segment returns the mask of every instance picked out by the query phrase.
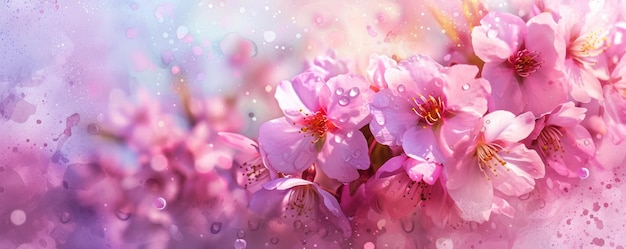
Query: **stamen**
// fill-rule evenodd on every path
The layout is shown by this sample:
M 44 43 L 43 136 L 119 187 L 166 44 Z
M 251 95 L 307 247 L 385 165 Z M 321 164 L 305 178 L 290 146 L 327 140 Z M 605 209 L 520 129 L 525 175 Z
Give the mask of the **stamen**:
M 489 179 L 485 170 L 487 169 L 493 172 L 494 176 L 497 176 L 497 166 L 500 165 L 508 171 L 509 170 L 506 166 L 507 162 L 498 154 L 503 148 L 501 145 L 494 143 L 481 143 L 477 146 L 475 154 L 477 157 L 479 166 L 481 170 L 485 175 Z
M 514 54 L 509 57 L 508 61 L 514 68 L 518 76 L 525 78 L 529 76 L 533 73 L 537 71 L 542 66 L 543 62 L 539 60 L 540 53 L 538 53 L 535 51 L 529 51 L 524 49 L 518 51 Z
M 411 99 L 415 107 L 412 108 L 413 112 L 417 115 L 427 124 L 432 126 L 442 120 L 445 109 L 444 101 L 439 97 L 435 97 L 429 94 L 428 98 L 420 94 L 419 99 L 413 98 Z
M 244 177 L 243 182 L 243 187 L 247 189 L 247 188 L 260 182 L 264 179 L 269 179 L 270 177 L 269 170 L 263 165 L 261 157 L 259 157 L 243 163 L 240 167 L 241 172 L 242 171 L 241 175 Z
M 604 45 L 606 40 L 606 36 L 599 35 L 597 32 L 593 31 L 583 36 L 580 36 L 569 46 L 567 55 L 582 64 L 591 65 L 595 65 L 598 59 L 592 58 L 600 54 L 605 50 L 606 46 Z
M 285 218 L 289 213 L 292 218 L 298 218 L 299 221 L 302 217 L 308 219 L 313 218 L 311 215 L 315 206 L 317 197 L 315 192 L 312 186 L 308 185 L 302 185 L 296 186 L 289 192 L 288 200 L 287 204 L 285 208 Z
M 405 175 L 398 179 L 395 185 L 397 193 L 401 194 L 402 199 L 396 201 L 405 201 L 413 204 L 412 206 L 416 207 L 420 204 L 422 204 L 421 207 L 425 206 L 425 201 L 431 199 L 431 192 L 430 185 L 426 183 L 422 180 L 418 181 L 414 181 L 406 175 Z
M 556 158 L 557 157 L 563 158 L 565 150 L 561 143 L 561 139 L 563 136 L 563 134 L 557 126 L 550 125 L 545 127 L 541 132 L 537 140 L 539 145 L 541 149 L 542 154 L 546 157 L 552 156 Z
M 325 111 L 318 111 L 311 114 L 302 112 L 304 111 L 302 110 L 299 111 L 304 114 L 305 117 L 298 122 L 292 123 L 295 125 L 301 125 L 302 127 L 299 132 L 304 134 L 305 137 L 309 135 L 316 138 L 311 143 L 315 143 L 326 136 L 326 132 L 331 131 L 337 128 L 327 117 Z

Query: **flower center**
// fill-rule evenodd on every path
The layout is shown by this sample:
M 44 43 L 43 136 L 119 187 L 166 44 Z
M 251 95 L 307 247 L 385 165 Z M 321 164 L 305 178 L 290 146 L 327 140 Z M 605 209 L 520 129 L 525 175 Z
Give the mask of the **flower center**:
M 243 177 L 243 187 L 247 189 L 249 187 L 256 184 L 256 183 L 260 182 L 264 179 L 269 179 L 270 177 L 269 170 L 263 165 L 261 157 L 257 157 L 245 162 L 240 166 L 241 174 Z
M 480 143 L 476 148 L 475 154 L 477 157 L 479 166 L 482 172 L 486 175 L 488 179 L 490 179 L 487 175 L 486 170 L 493 172 L 493 176 L 497 176 L 497 166 L 499 165 L 503 167 L 508 171 L 510 170 L 506 166 L 507 162 L 498 154 L 503 148 L 501 145 L 494 143 Z
M 545 127 L 541 132 L 537 140 L 543 154 L 547 157 L 551 155 L 555 157 L 559 154 L 562 159 L 564 151 L 564 148 L 561 143 L 561 138 L 564 136 L 557 126 L 550 125 Z
M 507 61 L 512 65 L 516 72 L 519 77 L 525 78 L 538 70 L 544 62 L 539 60 L 539 56 L 540 54 L 535 51 L 530 51 L 523 49 L 510 56 Z
M 585 35 L 579 37 L 572 42 L 569 47 L 567 55 L 582 64 L 590 65 L 594 65 L 598 61 L 594 58 L 589 57 L 594 57 L 600 54 L 604 51 L 605 47 L 603 45 L 607 37 L 599 35 L 597 32 L 593 31 Z
M 285 218 L 289 213 L 292 218 L 299 218 L 304 216 L 306 218 L 312 218 L 311 213 L 316 203 L 316 194 L 312 186 L 308 185 L 302 185 L 296 186 L 289 192 L 288 200 L 287 204 L 285 208 Z
M 439 97 L 435 97 L 431 95 L 427 97 L 420 94 L 418 98 L 413 98 L 411 99 L 413 103 L 414 107 L 412 107 L 413 112 L 421 118 L 423 122 L 431 126 L 437 123 L 442 120 L 445 109 L 445 105 L 443 100 Z
M 299 122 L 302 127 L 299 132 L 301 133 L 305 133 L 305 137 L 308 135 L 315 137 L 313 143 L 317 142 L 326 135 L 326 132 L 331 131 L 337 128 L 333 123 L 329 121 L 324 111 L 318 111 L 311 114 L 305 113 L 305 117 Z M 300 112 L 304 112 L 301 109 Z M 293 125 L 296 125 L 295 121 Z

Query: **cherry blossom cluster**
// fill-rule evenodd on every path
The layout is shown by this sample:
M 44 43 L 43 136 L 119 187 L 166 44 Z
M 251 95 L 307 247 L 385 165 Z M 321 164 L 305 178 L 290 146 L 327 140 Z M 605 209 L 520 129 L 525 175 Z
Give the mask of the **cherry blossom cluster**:
M 469 32 L 470 52 L 475 59 L 445 64 L 421 53 L 407 58 L 373 54 L 365 75 L 349 69 L 348 62 L 338 60 L 334 54 L 318 57 L 296 76 L 279 84 L 274 95 L 284 115 L 262 124 L 256 141 L 234 133 L 219 133 L 220 138 L 238 151 L 234 161 L 240 185 L 251 192 L 250 209 L 269 219 L 287 220 L 312 227 L 332 224 L 348 238 L 352 233 L 347 213 L 354 215 L 360 209 L 371 209 L 399 218 L 416 214 L 431 218 L 427 222 L 443 227 L 453 219 L 483 223 L 495 213 L 514 218 L 516 211 L 509 200 L 531 193 L 547 175 L 553 178 L 548 185 L 556 191 L 568 191 L 572 182 L 588 177 L 590 167 L 600 167 L 596 159 L 597 145 L 606 141 L 619 145 L 626 136 L 626 47 L 622 37 L 626 32 L 626 23 L 619 16 L 607 23 L 606 18 L 596 18 L 590 14 L 587 5 L 551 7 L 536 3 L 532 13 L 522 16 L 494 11 L 483 13 L 479 23 Z

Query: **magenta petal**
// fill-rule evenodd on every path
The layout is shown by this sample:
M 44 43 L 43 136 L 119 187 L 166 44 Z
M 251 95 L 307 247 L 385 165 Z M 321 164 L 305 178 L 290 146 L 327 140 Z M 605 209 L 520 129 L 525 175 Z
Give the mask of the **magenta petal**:
M 452 170 L 452 172 L 457 171 L 453 176 L 450 176 L 447 186 L 449 195 L 455 202 L 459 210 L 459 213 L 462 218 L 468 221 L 484 222 L 489 219 L 491 211 L 493 196 L 493 189 L 492 184 L 480 170 L 475 160 L 467 159 L 463 159 L 456 168 L 457 169 L 463 168 L 463 170 Z M 454 181 L 458 179 L 462 181 L 451 184 L 450 181 Z M 458 185 L 457 187 L 451 188 L 451 185 Z
M 545 175 L 545 167 L 540 157 L 536 151 L 528 149 L 522 144 L 515 144 L 505 150 L 508 152 L 500 152 L 499 154 L 506 163 L 506 165 L 495 167 L 496 172 L 492 179 L 494 187 L 504 194 L 511 196 L 519 196 L 528 193 L 534 189 L 534 179 L 541 178 Z
M 436 139 L 432 129 L 428 128 L 417 127 L 413 126 L 404 133 L 402 146 L 405 152 L 408 156 L 418 160 L 423 160 L 429 162 L 434 162 L 441 163 L 445 162 L 445 158 L 441 153 L 439 149 L 439 145 Z
M 482 77 L 489 81 L 492 89 L 492 93 L 488 104 L 491 111 L 496 110 L 507 110 L 515 114 L 519 114 L 523 111 L 525 104 L 519 84 L 515 76 L 515 72 L 510 68 L 505 65 L 492 63 L 486 63 L 483 68 Z
M 268 190 L 287 190 L 296 186 L 309 185 L 313 184 L 314 183 L 298 178 L 278 178 L 264 184 L 263 187 L 264 188 Z
M 526 25 L 520 17 L 511 14 L 498 12 L 491 12 L 481 20 L 481 26 L 474 27 L 471 34 L 472 40 L 472 45 L 477 56 L 485 62 L 500 62 L 505 60 L 522 45 L 522 37 L 524 37 L 526 32 Z
M 279 217 L 283 210 L 283 206 L 282 204 L 286 196 L 287 191 L 281 191 L 264 189 L 262 188 L 254 193 L 251 198 L 249 204 L 250 209 L 261 215 L 269 217 Z
M 299 174 L 313 164 L 317 156 L 312 136 L 300 133 L 299 129 L 290 123 L 283 117 L 266 122 L 260 127 L 259 134 L 259 143 L 263 148 L 265 158 L 269 165 L 267 165 L 269 169 L 287 174 Z
M 309 99 L 301 99 L 301 98 L 296 91 L 292 82 L 288 81 L 283 81 L 276 87 L 275 97 L 280 107 L 288 120 L 291 122 L 301 119 L 306 114 L 319 110 L 319 107 L 315 105 L 313 100 Z M 309 92 L 308 94 L 304 93 L 302 95 L 309 97 L 316 92 Z M 303 101 L 310 102 L 308 106 L 303 103 Z M 317 99 L 315 99 L 315 103 L 317 103 Z
M 401 155 L 393 157 L 389 159 L 376 171 L 376 175 L 375 176 L 376 178 L 380 178 L 384 173 L 392 173 L 400 169 L 404 164 L 404 163 L 408 158 L 406 155 L 402 154 Z
M 221 141 L 234 148 L 244 153 L 249 154 L 258 154 L 258 144 L 254 141 L 242 135 L 234 133 L 226 132 L 218 132 L 218 135 Z
M 379 143 L 387 145 L 402 145 L 402 137 L 407 128 L 417 123 L 418 121 L 418 117 L 411 109 L 410 104 L 406 101 L 392 96 L 390 89 L 383 89 L 374 95 L 372 102 L 370 106 L 372 116 L 372 120 L 370 124 L 370 128 L 374 136 Z
M 405 169 L 409 177 L 414 181 L 418 181 L 422 180 L 427 183 L 431 185 L 435 184 L 440 175 L 442 170 L 441 165 L 437 163 L 420 160 L 417 160 L 410 158 L 405 162 Z
M 359 129 L 369 122 L 370 111 L 368 105 L 371 95 L 368 82 L 361 76 L 353 74 L 347 75 L 339 75 L 330 79 L 327 83 L 329 91 L 329 96 L 320 95 L 320 104 L 323 100 L 328 101 L 326 112 L 329 119 L 338 127 L 342 129 Z
M 489 142 L 499 140 L 513 142 L 517 142 L 527 137 L 533 131 L 535 124 L 534 115 L 529 112 L 516 116 L 509 112 L 499 110 L 487 114 L 483 118 L 483 127 L 485 128 L 484 133 L 485 140 Z
M 341 207 L 335 198 L 330 194 L 319 187 L 317 184 L 312 185 L 315 187 L 318 193 L 323 199 L 323 204 L 325 208 L 321 208 L 322 212 L 326 214 L 328 217 L 332 217 L 331 219 L 334 224 L 338 227 L 342 229 L 344 237 L 350 237 L 352 233 L 352 230 L 349 222 L 342 210 Z
M 359 130 L 346 132 L 340 130 L 333 133 L 328 133 L 318 161 L 318 164 L 324 172 L 331 178 L 344 182 L 351 182 L 359 177 L 357 169 L 367 169 L 370 163 L 368 151 L 367 142 L 363 134 Z

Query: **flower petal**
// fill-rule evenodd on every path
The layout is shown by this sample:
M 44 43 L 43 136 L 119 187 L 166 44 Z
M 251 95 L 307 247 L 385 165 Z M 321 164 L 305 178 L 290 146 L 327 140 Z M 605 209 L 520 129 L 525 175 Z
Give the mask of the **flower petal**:
M 342 210 L 341 207 L 337 201 L 336 198 L 324 190 L 320 188 L 317 184 L 313 184 L 318 193 L 322 198 L 323 202 L 323 206 L 320 206 L 321 211 L 328 216 L 330 214 L 335 217 L 331 218 L 332 222 L 337 226 L 342 229 L 344 237 L 350 237 L 352 233 L 352 230 L 349 222 Z
M 516 114 L 521 113 L 525 105 L 521 89 L 512 69 L 503 64 L 486 63 L 483 68 L 482 77 L 486 79 L 490 82 L 492 90 L 489 101 L 489 110 L 506 110 Z
M 367 142 L 363 134 L 359 130 L 347 132 L 339 130 L 333 133 L 327 134 L 325 143 L 321 151 L 318 160 L 318 164 L 323 171 L 331 178 L 344 182 L 351 182 L 359 177 L 358 169 L 368 169 L 370 161 L 368 153 Z
M 410 104 L 406 101 L 394 97 L 389 89 L 383 89 L 374 95 L 372 103 L 370 105 L 372 116 L 372 121 L 370 124 L 370 128 L 374 136 L 379 143 L 387 145 L 402 145 L 402 137 L 407 128 L 418 123 L 418 117 L 411 109 Z
M 422 160 L 426 162 L 434 162 L 441 163 L 445 162 L 445 158 L 441 152 L 440 153 L 439 144 L 435 137 L 434 133 L 432 129 L 428 128 L 417 127 L 413 126 L 404 133 L 402 146 L 405 152 L 408 156 L 418 160 Z
M 349 74 L 345 75 L 339 75 L 328 80 L 327 85 L 330 92 L 322 92 L 325 94 L 320 94 L 320 103 L 324 100 L 328 101 L 326 108 L 328 118 L 332 120 L 335 125 L 341 129 L 359 129 L 369 122 L 370 111 L 368 106 L 371 96 L 369 85 L 365 78 L 355 74 Z
M 485 128 L 484 133 L 485 140 L 488 142 L 492 142 L 498 140 L 512 142 L 517 142 L 527 137 L 533 131 L 535 122 L 534 115 L 529 112 L 524 113 L 518 116 L 516 116 L 507 111 L 498 110 L 487 114 L 483 118 L 483 124 Z
M 267 121 L 260 127 L 259 134 L 259 143 L 263 150 L 263 155 L 268 163 L 268 167 L 275 171 L 287 174 L 299 174 L 313 164 L 317 156 L 317 152 L 313 141 L 313 137 L 300 133 L 300 130 L 287 121 L 285 117 Z
M 301 84 L 297 84 L 298 86 L 289 81 L 283 81 L 276 87 L 275 97 L 280 107 L 287 119 L 291 122 L 301 119 L 305 113 L 311 113 L 316 111 L 320 108 L 316 105 L 317 101 L 317 98 L 311 98 L 312 95 L 316 94 L 314 91 L 305 89 Z M 300 94 L 305 97 L 306 98 L 301 98 Z M 297 92 L 295 88 L 300 88 Z M 299 77 L 306 77 L 304 76 L 296 76 Z M 309 102 L 306 104 L 303 102 Z
M 218 132 L 218 135 L 221 141 L 225 143 L 235 149 L 247 154 L 258 154 L 258 144 L 254 141 L 242 135 L 234 133 L 228 132 Z
M 485 62 L 500 62 L 505 60 L 522 45 L 522 37 L 524 37 L 526 32 L 526 25 L 520 17 L 511 14 L 498 12 L 490 12 L 480 21 L 481 25 L 472 29 L 471 38 L 472 36 L 472 45 L 477 56 Z
M 446 171 L 451 173 L 447 185 L 449 195 L 455 202 L 458 208 L 461 218 L 470 221 L 483 222 L 489 219 L 491 211 L 493 196 L 493 189 L 492 184 L 480 170 L 476 160 L 467 157 L 462 160 L 451 170 Z
M 536 151 L 528 149 L 525 145 L 518 143 L 508 148 L 505 148 L 506 152 L 499 152 L 499 154 L 506 163 L 507 164 L 503 167 L 498 166 L 494 169 L 498 172 L 491 178 L 493 182 L 493 186 L 505 195 L 514 196 L 519 196 L 531 192 L 534 188 L 535 183 L 533 179 L 542 178 L 545 174 L 545 167 L 540 157 Z

